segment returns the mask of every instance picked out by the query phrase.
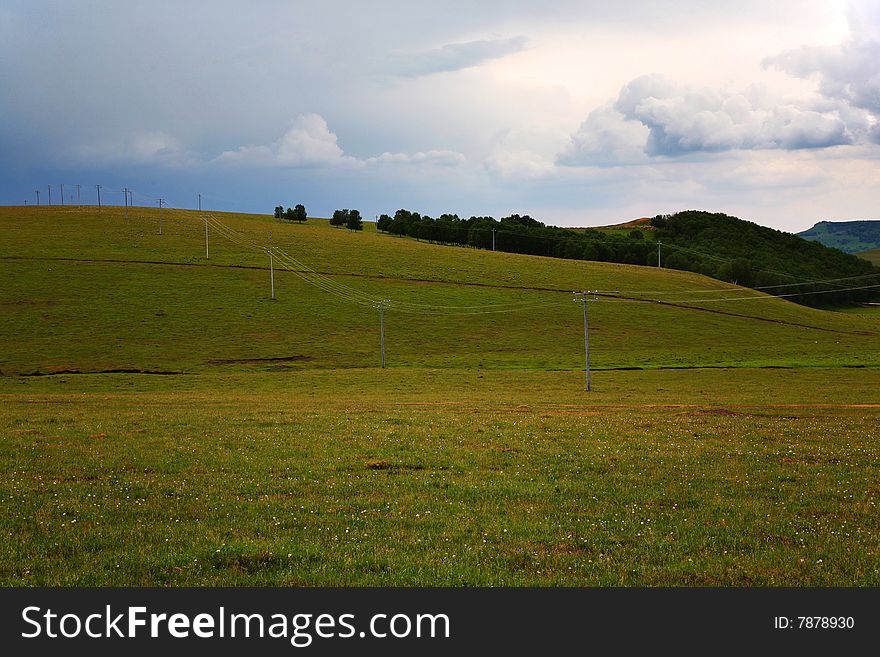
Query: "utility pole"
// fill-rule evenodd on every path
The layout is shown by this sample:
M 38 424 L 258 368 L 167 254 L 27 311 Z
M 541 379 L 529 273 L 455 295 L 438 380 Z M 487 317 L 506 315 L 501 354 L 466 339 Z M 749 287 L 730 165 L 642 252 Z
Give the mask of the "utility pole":
M 274 278 L 274 268 L 272 248 L 270 246 L 267 251 L 269 257 L 270 269 L 271 298 L 272 300 L 276 299 L 275 293 Z
M 585 291 L 572 293 L 579 297 L 573 301 L 583 303 L 584 340 L 585 350 L 585 390 L 589 392 L 591 388 L 590 356 L 589 353 L 589 329 L 587 307 L 587 303 L 591 300 L 587 298 L 590 292 Z
M 199 193 L 198 196 L 198 209 L 201 213 L 201 193 Z
M 390 300 L 385 300 L 375 302 L 374 305 L 379 311 L 380 325 L 381 355 L 381 367 L 386 368 L 385 347 L 384 324 L 384 309 L 390 304 Z
M 77 206 L 81 208 L 81 187 L 80 183 L 75 185 L 77 192 Z
M 662 243 L 658 241 L 658 257 L 657 264 L 658 268 L 661 268 L 661 245 Z
M 64 201 L 63 184 L 60 185 L 61 207 L 62 206 L 64 206 Z
M 125 218 L 127 221 L 128 217 L 128 189 L 124 187 L 122 191 L 123 191 L 124 196 Z
M 40 199 L 39 201 L 40 194 L 39 190 L 34 190 L 36 195 L 36 201 L 38 208 L 40 205 Z
M 96 185 L 97 195 L 97 202 L 98 210 L 102 209 L 101 208 L 101 198 L 100 193 L 101 185 L 97 184 L 99 185 Z
M 209 249 L 208 226 L 208 221 L 207 217 L 204 218 L 205 228 L 205 247 L 206 259 L 209 259 Z
M 47 185 L 48 193 L 48 195 L 47 206 L 51 206 L 51 185 Z
M 495 235 L 496 231 L 493 227 L 492 232 L 492 247 L 493 253 L 496 249 L 495 244 Z
M 162 212 L 163 204 L 164 199 L 159 197 L 158 202 L 160 212 L 159 213 L 159 235 L 163 235 L 163 217 L 164 213 Z

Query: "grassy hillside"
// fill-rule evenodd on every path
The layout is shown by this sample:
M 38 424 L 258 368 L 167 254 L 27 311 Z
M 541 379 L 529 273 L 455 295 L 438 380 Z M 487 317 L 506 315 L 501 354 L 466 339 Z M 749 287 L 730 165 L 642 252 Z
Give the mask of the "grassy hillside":
M 500 219 L 473 216 L 466 219 L 447 213 L 436 219 L 402 209 L 392 217 L 386 214 L 379 216 L 376 226 L 380 232 L 395 236 L 407 236 L 433 243 L 480 248 L 487 250 L 586 261 L 656 266 L 701 273 L 718 279 L 791 299 L 799 303 L 816 307 L 849 306 L 880 299 L 880 269 L 859 258 L 792 235 L 721 213 L 687 211 L 600 228 L 565 229 L 546 225 L 530 216 L 514 214 Z
M 880 362 L 876 326 L 866 319 L 810 309 L 690 273 L 633 266 L 572 261 L 440 246 L 368 232 L 352 233 L 315 219 L 304 225 L 281 224 L 268 217 L 217 214 L 235 242 L 210 227 L 210 260 L 204 254 L 204 225 L 194 213 L 166 211 L 163 235 L 158 235 L 158 210 L 136 209 L 126 222 L 118 209 L 76 212 L 33 208 L 0 211 L 0 262 L 7 284 L 0 295 L 4 310 L 0 370 L 7 374 L 124 369 L 191 372 L 274 367 L 367 367 L 378 363 L 378 316 L 369 299 L 392 299 L 385 318 L 389 366 L 575 369 L 582 366 L 582 314 L 569 292 L 583 289 L 604 291 L 590 307 L 592 360 L 596 368 L 785 365 L 874 365 Z M 328 277 L 307 282 L 290 271 L 276 271 L 277 302 L 269 300 L 268 256 L 243 244 L 243 240 L 279 248 Z M 287 359 L 272 363 L 256 359 Z
M 838 249 L 846 253 L 858 254 L 860 252 L 880 247 L 880 221 L 875 220 L 871 221 L 847 221 L 839 222 L 823 221 L 815 224 L 812 228 L 797 234 L 806 239 L 819 242 L 826 246 Z
M 275 585 L 380 586 L 547 585 L 880 586 L 880 439 L 880 322 L 874 317 L 820 311 L 686 272 L 515 255 L 440 246 L 403 238 L 333 229 L 320 219 L 293 226 L 265 217 L 221 214 L 209 228 L 210 258 L 205 258 L 204 223 L 196 213 L 165 211 L 161 236 L 158 210 L 123 209 L 0 208 L 0 469 L 0 586 Z M 571 302 L 571 290 L 601 290 L 590 310 L 593 392 L 584 393 L 582 306 Z M 378 314 L 369 301 L 391 299 L 385 318 L 389 369 L 379 370 Z M 276 271 L 276 302 L 270 296 L 267 254 L 253 245 L 275 246 L 276 262 L 302 271 Z
M 860 252 L 856 255 L 867 260 L 873 263 L 877 266 L 880 266 L 880 248 Z

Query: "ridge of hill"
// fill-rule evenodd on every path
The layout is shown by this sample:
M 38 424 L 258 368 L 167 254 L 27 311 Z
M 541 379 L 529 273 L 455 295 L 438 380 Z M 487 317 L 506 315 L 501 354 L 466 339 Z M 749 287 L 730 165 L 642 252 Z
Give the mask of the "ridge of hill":
M 651 223 L 651 217 L 644 217 L 617 224 L 592 227 L 598 230 L 641 229 L 653 231 L 654 227 Z
M 820 221 L 811 228 L 796 234 L 805 239 L 819 242 L 829 247 L 838 249 L 846 253 L 856 254 L 868 250 L 880 248 L 880 220 L 860 220 L 858 221 Z

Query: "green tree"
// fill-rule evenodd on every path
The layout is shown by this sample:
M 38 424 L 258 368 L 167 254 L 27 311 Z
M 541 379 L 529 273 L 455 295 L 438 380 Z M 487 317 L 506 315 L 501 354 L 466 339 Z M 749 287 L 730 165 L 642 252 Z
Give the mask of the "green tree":
M 297 204 L 294 209 L 293 212 L 294 215 L 293 220 L 303 223 L 307 220 L 307 215 L 305 207 L 301 204 Z
M 355 231 L 359 231 L 363 230 L 363 223 L 362 219 L 358 210 L 351 210 L 348 215 L 346 223 L 346 227 L 350 230 Z
M 293 209 L 291 208 L 287 208 L 285 215 L 285 219 L 289 221 L 291 221 L 295 220 L 295 214 Z
M 274 216 L 275 218 L 279 219 L 283 218 L 284 209 L 283 206 L 277 206 L 275 207 Z
M 722 265 L 719 269 L 717 277 L 723 280 L 746 287 L 752 287 L 754 284 L 755 276 L 751 264 L 747 259 L 742 258 L 738 258 Z
M 341 226 L 347 224 L 350 211 L 347 209 L 343 209 L 341 210 L 335 210 L 330 220 L 330 225 L 337 226 Z
M 377 222 L 377 229 L 384 232 L 388 231 L 393 220 L 390 216 L 386 214 L 381 214 Z

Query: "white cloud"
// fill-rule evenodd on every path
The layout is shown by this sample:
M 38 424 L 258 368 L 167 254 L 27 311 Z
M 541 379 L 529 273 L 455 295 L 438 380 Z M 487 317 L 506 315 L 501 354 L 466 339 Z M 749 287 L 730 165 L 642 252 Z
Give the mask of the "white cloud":
M 557 157 L 557 163 L 562 165 L 579 166 L 624 164 L 642 162 L 646 160 L 645 147 L 649 132 L 648 128 L 639 121 L 627 119 L 610 104 L 592 111 L 574 134 L 570 136 L 568 145 Z
M 438 166 L 457 166 L 465 163 L 465 157 L 461 153 L 448 150 L 431 150 L 424 152 L 420 151 L 412 154 L 385 152 L 378 156 L 367 158 L 364 162 L 369 165 L 396 164 L 426 164 Z
M 792 97 L 780 97 L 764 86 L 754 85 L 740 91 L 691 86 L 678 83 L 656 74 L 639 77 L 624 85 L 614 103 L 595 109 L 570 138 L 570 143 L 557 157 L 558 164 L 574 166 L 603 166 L 641 163 L 648 156 L 681 156 L 694 153 L 713 153 L 729 151 L 819 149 L 862 142 L 875 123 L 869 113 L 840 99 L 808 93 Z
M 494 135 L 488 146 L 488 153 L 483 160 L 483 169 L 494 178 L 515 181 L 546 179 L 547 180 L 566 174 L 559 170 L 555 163 L 556 154 L 563 148 L 569 138 L 566 130 L 556 125 L 549 126 L 533 123 L 522 127 L 500 130 Z
M 787 51 L 765 60 L 765 66 L 779 69 L 793 76 L 804 78 L 818 77 L 819 92 L 827 98 L 869 112 L 868 131 L 873 141 L 880 143 L 880 68 L 880 8 L 864 3 L 851 5 L 848 15 L 851 36 L 837 46 L 807 47 Z
M 505 149 L 496 152 L 487 157 L 483 163 L 486 171 L 496 177 L 508 179 L 535 179 L 551 175 L 555 169 L 553 163 L 540 154 L 530 150 L 522 149 L 513 150 Z
M 646 150 L 649 155 L 677 155 L 697 151 L 717 152 L 730 150 L 819 148 L 851 143 L 853 139 L 839 113 L 833 109 L 817 111 L 809 106 L 809 99 L 770 99 L 765 90 L 754 88 L 740 92 L 720 91 L 677 84 L 657 74 L 634 79 L 623 88 L 614 106 L 626 119 L 640 122 L 649 129 Z
M 289 168 L 336 168 L 341 167 L 356 168 L 366 166 L 393 165 L 423 165 L 453 167 L 462 164 L 466 158 L 460 153 L 448 150 L 431 150 L 412 153 L 398 153 L 385 152 L 377 156 L 361 159 L 346 154 L 338 144 L 338 137 L 329 128 L 324 118 L 313 113 L 296 117 L 288 131 L 277 140 L 268 145 L 255 145 L 243 146 L 233 151 L 225 151 L 215 158 L 216 162 L 229 165 Z
M 253 166 L 309 167 L 326 167 L 353 164 L 357 161 L 353 158 L 346 156 L 337 143 L 337 135 L 329 130 L 327 123 L 320 115 L 312 113 L 296 117 L 287 132 L 274 142 L 268 145 L 257 145 L 243 146 L 233 151 L 226 151 L 216 158 L 217 162 L 229 164 Z

